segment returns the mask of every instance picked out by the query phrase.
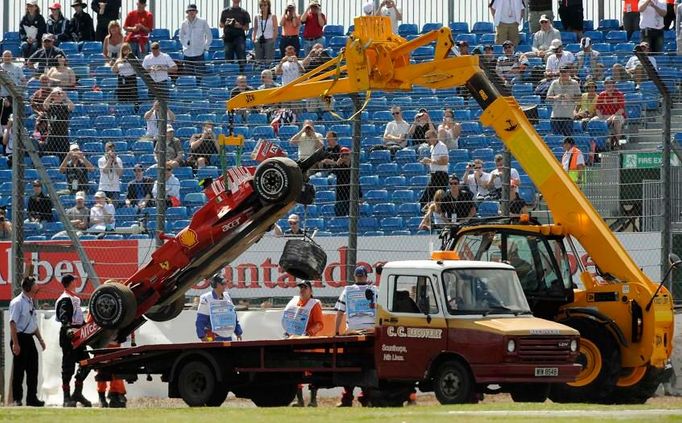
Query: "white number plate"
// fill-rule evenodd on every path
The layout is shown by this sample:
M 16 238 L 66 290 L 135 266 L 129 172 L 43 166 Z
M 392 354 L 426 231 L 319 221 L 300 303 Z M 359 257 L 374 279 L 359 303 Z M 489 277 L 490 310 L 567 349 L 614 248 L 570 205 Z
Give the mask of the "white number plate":
M 534 371 L 534 375 L 537 377 L 558 376 L 558 368 L 535 368 Z

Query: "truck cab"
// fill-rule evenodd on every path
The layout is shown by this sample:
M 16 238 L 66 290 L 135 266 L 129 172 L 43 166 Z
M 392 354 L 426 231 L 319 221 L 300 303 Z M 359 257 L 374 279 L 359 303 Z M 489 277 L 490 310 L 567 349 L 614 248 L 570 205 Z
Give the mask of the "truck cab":
M 519 401 L 545 401 L 551 383 L 571 382 L 582 368 L 576 362 L 580 333 L 570 327 L 533 316 L 514 267 L 503 263 L 456 260 L 414 260 L 388 263 L 383 267 L 377 301 L 377 321 L 375 351 L 377 375 L 380 380 L 421 380 L 419 387 L 422 391 L 434 391 L 440 403 L 458 403 L 470 401 L 489 384 L 497 384 Z

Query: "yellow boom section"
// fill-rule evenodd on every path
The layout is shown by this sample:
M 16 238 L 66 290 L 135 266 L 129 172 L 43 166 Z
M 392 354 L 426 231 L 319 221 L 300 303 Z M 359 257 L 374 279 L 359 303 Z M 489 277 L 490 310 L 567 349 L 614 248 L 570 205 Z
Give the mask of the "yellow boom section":
M 477 56 L 448 57 L 454 44 L 450 30 L 445 27 L 408 41 L 392 33 L 390 21 L 387 17 L 357 17 L 355 21 L 355 32 L 350 36 L 342 53 L 336 58 L 296 79 L 286 86 L 243 93 L 227 101 L 228 111 L 320 96 L 329 96 L 375 90 L 389 91 L 410 90 L 416 85 L 434 89 L 442 89 L 466 85 L 483 109 L 480 122 L 493 128 L 539 189 L 552 212 L 555 222 L 563 228 L 563 233 L 572 235 L 583 245 L 601 271 L 609 274 L 622 282 L 652 282 L 637 266 L 588 200 L 568 176 L 513 98 L 502 97 L 490 82 L 479 66 Z M 433 60 L 416 64 L 409 63 L 412 50 L 432 42 L 436 43 Z

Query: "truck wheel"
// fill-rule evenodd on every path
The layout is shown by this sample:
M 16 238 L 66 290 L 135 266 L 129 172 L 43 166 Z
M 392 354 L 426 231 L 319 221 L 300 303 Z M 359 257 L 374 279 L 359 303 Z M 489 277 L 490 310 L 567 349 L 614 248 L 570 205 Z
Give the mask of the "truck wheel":
M 578 363 L 584 367 L 573 382 L 562 384 L 554 384 L 551 389 L 549 397 L 552 401 L 562 403 L 575 402 L 604 403 L 608 401 L 615 387 L 621 371 L 621 360 L 619 347 L 615 340 L 605 328 L 582 319 L 569 319 L 561 323 L 578 330 L 581 336 Z
M 217 401 L 219 395 L 215 392 L 217 383 L 213 369 L 207 363 L 200 361 L 190 361 L 183 365 L 178 375 L 178 381 L 177 385 L 180 396 L 188 406 L 193 407 L 209 405 L 210 400 Z
M 473 397 L 474 380 L 468 369 L 458 361 L 451 361 L 443 363 L 438 369 L 434 381 L 434 392 L 438 401 L 442 404 L 458 404 L 470 402 Z
M 653 397 L 660 384 L 666 380 L 667 370 L 649 366 L 633 369 L 631 378 L 621 377 L 607 402 L 613 404 L 644 404 L 649 398 Z M 623 383 L 629 384 L 623 387 Z
M 254 176 L 254 188 L 259 198 L 266 204 L 287 203 L 294 201 L 301 192 L 303 181 L 303 177 L 301 171 L 296 163 L 290 159 L 281 157 L 274 157 L 266 160 L 259 165 Z
M 220 407 L 225 401 L 227 397 L 229 390 L 225 387 L 218 384 L 215 388 L 214 392 L 210 399 L 205 404 L 210 407 Z
M 152 321 L 161 322 L 169 321 L 174 319 L 181 313 L 184 308 L 185 302 L 184 296 L 169 304 L 162 307 L 157 310 L 148 312 L 145 315 L 145 317 Z
M 514 402 L 544 403 L 547 400 L 550 388 L 550 384 L 544 383 L 528 383 L 524 384 L 514 384 L 509 391 Z
M 288 273 L 297 278 L 307 280 L 317 280 L 321 279 L 327 260 L 327 256 L 320 246 L 313 242 L 303 239 L 292 239 L 287 241 L 279 261 L 279 265 Z
M 95 322 L 104 329 L 114 329 L 127 326 L 135 319 L 137 304 L 135 296 L 131 289 L 125 285 L 117 283 L 109 283 L 100 286 L 95 290 L 91 297 L 89 309 Z
M 288 384 L 286 385 L 278 385 L 270 387 L 263 387 L 252 391 L 249 396 L 254 404 L 259 407 L 285 407 L 292 403 L 296 395 L 298 389 L 297 384 Z

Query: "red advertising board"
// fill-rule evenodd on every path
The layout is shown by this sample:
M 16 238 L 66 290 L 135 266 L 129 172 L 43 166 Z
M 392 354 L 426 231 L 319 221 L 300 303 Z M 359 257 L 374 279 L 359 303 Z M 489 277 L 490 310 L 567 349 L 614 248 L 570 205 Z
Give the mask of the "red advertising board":
M 81 298 L 87 298 L 93 290 L 93 286 L 87 278 L 87 275 L 77 254 L 73 251 L 65 253 L 54 253 L 34 252 L 25 254 L 25 263 L 34 262 L 34 273 L 39 289 L 36 299 L 56 299 L 63 290 L 60 283 L 61 277 L 67 274 L 73 274 L 76 279 L 76 292 L 80 294 Z M 138 268 L 138 240 L 95 240 L 82 242 L 88 256 L 93 263 L 95 271 L 102 282 L 108 279 L 128 279 Z M 0 301 L 7 301 L 11 299 L 13 293 L 10 270 L 12 261 L 11 246 L 10 242 L 0 242 Z

